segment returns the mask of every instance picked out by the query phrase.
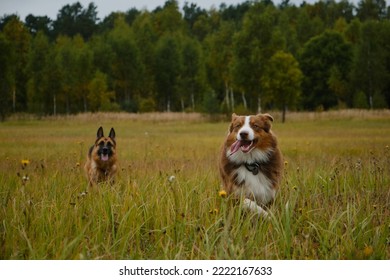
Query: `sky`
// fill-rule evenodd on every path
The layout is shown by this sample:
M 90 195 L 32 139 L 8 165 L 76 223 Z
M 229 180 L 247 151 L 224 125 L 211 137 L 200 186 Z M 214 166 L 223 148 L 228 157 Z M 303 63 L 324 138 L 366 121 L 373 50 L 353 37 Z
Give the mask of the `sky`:
M 58 11 L 65 5 L 80 2 L 85 9 L 91 1 L 97 6 L 98 16 L 101 20 L 112 12 L 120 11 L 125 12 L 131 8 L 135 8 L 139 10 L 145 9 L 150 11 L 159 6 L 163 6 L 166 0 L 0 0 L 0 17 L 6 15 L 17 14 L 23 21 L 27 15 L 32 14 L 35 16 L 47 16 L 53 20 L 57 18 Z M 178 0 L 179 6 L 182 7 L 186 1 L 190 3 L 196 3 L 198 6 L 207 10 L 213 6 L 218 8 L 221 3 L 224 3 L 228 5 L 241 3 L 246 0 Z M 302 0 L 290 0 L 290 2 L 299 5 L 304 1 Z M 320 0 L 304 0 L 308 3 L 314 3 Z M 275 5 L 279 4 L 282 0 L 273 0 Z M 348 0 L 357 4 L 358 0 Z

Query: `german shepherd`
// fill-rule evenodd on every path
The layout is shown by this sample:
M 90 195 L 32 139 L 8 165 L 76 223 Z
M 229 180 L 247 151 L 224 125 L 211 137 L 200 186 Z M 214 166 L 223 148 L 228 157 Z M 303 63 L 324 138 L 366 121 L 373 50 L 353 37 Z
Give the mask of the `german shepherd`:
M 97 131 L 97 138 L 94 145 L 90 147 L 87 157 L 86 163 L 84 167 L 90 186 L 96 185 L 102 182 L 108 182 L 112 184 L 117 170 L 117 157 L 116 150 L 115 131 L 112 127 L 108 137 L 104 137 L 103 127 L 99 127 Z

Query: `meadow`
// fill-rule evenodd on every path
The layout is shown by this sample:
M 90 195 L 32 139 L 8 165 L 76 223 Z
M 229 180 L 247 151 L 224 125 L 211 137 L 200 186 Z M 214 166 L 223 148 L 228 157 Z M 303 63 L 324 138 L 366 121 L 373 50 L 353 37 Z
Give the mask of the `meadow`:
M 279 114 L 275 113 L 274 133 L 278 136 L 285 167 L 282 186 L 271 209 L 271 218 L 267 220 L 259 219 L 231 203 L 230 199 L 220 195 L 221 188 L 217 165 L 220 148 L 227 131 L 228 121 L 210 122 L 198 114 L 149 114 L 141 115 L 119 114 L 85 114 L 67 117 L 36 119 L 24 117 L 0 123 L 0 259 L 226 259 L 390 259 L 390 111 L 345 111 L 323 113 L 295 113 L 287 115 L 287 123 L 281 123 Z M 113 126 L 116 131 L 120 169 L 115 184 L 111 186 L 103 184 L 94 190 L 88 187 L 83 169 L 88 149 L 95 139 L 97 129 L 101 124 L 107 132 Z

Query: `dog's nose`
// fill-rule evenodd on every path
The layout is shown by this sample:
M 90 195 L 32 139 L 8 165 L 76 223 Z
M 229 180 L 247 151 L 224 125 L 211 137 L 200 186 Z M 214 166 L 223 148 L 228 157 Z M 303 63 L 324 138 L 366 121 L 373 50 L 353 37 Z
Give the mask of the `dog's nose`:
M 247 131 L 243 131 L 239 133 L 239 134 L 242 140 L 243 139 L 244 140 L 248 138 L 249 133 Z
M 102 152 L 103 154 L 107 154 L 108 152 L 108 148 L 107 147 L 103 147 Z

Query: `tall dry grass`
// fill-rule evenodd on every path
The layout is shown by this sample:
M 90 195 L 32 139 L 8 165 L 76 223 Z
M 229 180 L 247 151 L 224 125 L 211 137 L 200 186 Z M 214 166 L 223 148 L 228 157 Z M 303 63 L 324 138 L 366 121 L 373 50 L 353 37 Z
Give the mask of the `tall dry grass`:
M 387 112 L 363 116 L 354 111 L 354 117 L 347 116 L 312 118 L 298 116 L 283 124 L 276 120 L 273 129 L 278 136 L 285 163 L 283 185 L 272 208 L 270 222 L 258 219 L 231 204 L 230 200 L 219 196 L 220 182 L 217 167 L 219 148 L 226 134 L 227 122 L 209 123 L 196 118 L 192 121 L 179 117 L 169 119 L 155 115 L 144 115 L 134 119 L 125 114 L 100 114 L 38 120 L 32 119 L 14 120 L 0 124 L 0 171 L 0 259 L 390 259 L 390 119 Z M 83 166 L 88 148 L 94 141 L 97 129 L 101 124 L 107 132 L 112 125 L 117 133 L 120 171 L 114 186 L 103 185 L 96 189 L 89 189 L 83 173 Z

